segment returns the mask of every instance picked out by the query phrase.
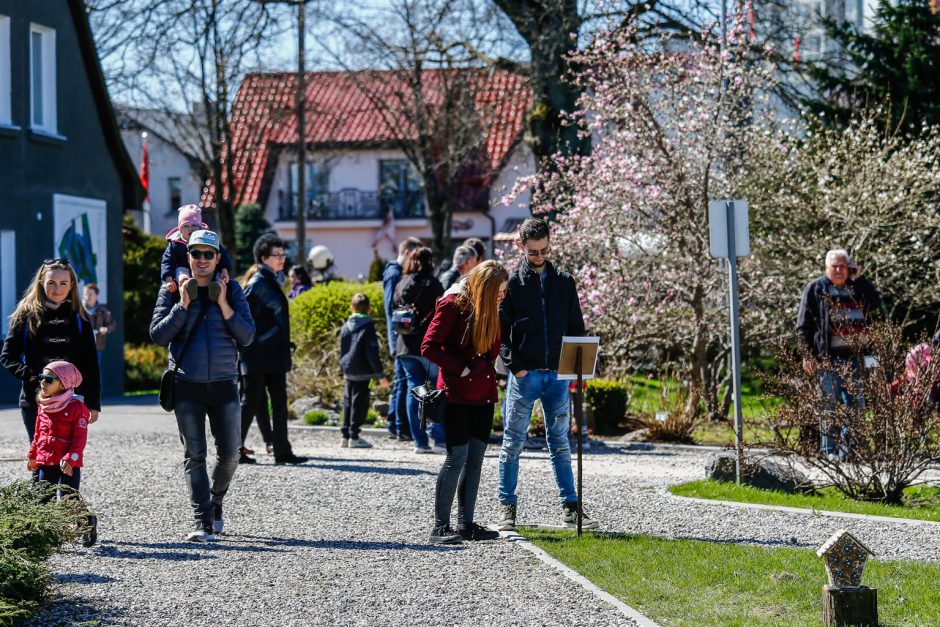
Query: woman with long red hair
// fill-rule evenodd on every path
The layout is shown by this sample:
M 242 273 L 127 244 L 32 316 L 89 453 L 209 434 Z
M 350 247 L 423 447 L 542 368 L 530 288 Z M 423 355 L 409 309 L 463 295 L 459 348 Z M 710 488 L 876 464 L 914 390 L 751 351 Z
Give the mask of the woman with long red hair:
M 437 480 L 435 498 L 435 523 L 430 538 L 433 543 L 447 544 L 499 538 L 498 532 L 487 530 L 474 522 L 474 513 L 483 460 L 492 426 L 494 406 L 498 399 L 496 377 L 493 364 L 499 352 L 500 340 L 499 303 L 507 288 L 508 274 L 503 265 L 491 260 L 478 265 L 470 272 L 457 293 L 447 295 L 438 302 L 434 316 L 424 337 L 421 348 L 422 355 L 439 366 L 438 389 L 445 389 L 446 406 L 444 420 L 447 455 Z M 456 530 L 450 526 L 450 512 L 456 494 L 458 503 Z

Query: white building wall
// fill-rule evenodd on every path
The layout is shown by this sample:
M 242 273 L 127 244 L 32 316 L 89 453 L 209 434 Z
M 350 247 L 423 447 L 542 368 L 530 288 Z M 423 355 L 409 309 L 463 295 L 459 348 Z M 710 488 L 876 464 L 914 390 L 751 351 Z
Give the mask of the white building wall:
M 170 185 L 170 178 L 180 178 L 181 196 L 181 204 L 198 204 L 201 195 L 202 183 L 194 176 L 187 158 L 173 146 L 148 132 L 149 175 L 150 187 L 150 233 L 162 236 L 177 225 L 176 206 L 171 206 Z M 126 147 L 139 172 L 142 158 L 142 139 L 139 131 L 123 130 L 122 137 Z

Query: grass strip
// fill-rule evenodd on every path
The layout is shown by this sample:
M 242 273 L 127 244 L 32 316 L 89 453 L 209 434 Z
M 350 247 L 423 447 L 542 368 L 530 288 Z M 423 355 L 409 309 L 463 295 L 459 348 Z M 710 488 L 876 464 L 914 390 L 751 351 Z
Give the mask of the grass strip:
M 583 575 L 600 587 L 663 625 L 781 626 L 820 624 L 822 615 L 821 589 L 826 582 L 824 565 L 812 549 L 772 548 L 695 540 L 671 540 L 624 534 L 586 534 L 579 539 L 574 532 L 523 528 L 522 533 L 536 545 Z M 866 569 L 864 583 L 878 590 L 880 624 L 886 625 L 940 625 L 940 596 L 936 591 L 940 576 L 940 565 L 915 562 L 886 562 L 871 560 Z
M 940 487 L 923 485 L 907 488 L 903 505 L 893 505 L 876 502 L 857 501 L 844 496 L 834 488 L 822 488 L 817 495 L 794 494 L 711 480 L 702 480 L 671 486 L 668 491 L 677 496 L 802 508 L 820 511 L 830 511 L 913 519 L 940 522 Z

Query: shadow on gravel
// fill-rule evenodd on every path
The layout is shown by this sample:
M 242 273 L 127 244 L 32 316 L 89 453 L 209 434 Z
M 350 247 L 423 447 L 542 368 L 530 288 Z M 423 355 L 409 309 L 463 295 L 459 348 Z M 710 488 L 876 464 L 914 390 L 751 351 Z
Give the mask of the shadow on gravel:
M 99 626 L 127 624 L 127 611 L 121 608 L 112 607 L 102 608 L 94 605 L 88 601 L 68 596 L 59 596 L 50 602 L 42 605 L 36 615 L 24 625 L 48 627 L 46 626 L 73 626 L 77 624 L 83 624 Z
M 284 551 L 278 549 L 261 546 L 250 546 L 224 541 L 231 536 L 223 536 L 221 541 L 205 543 L 179 542 L 159 543 L 115 542 L 104 543 L 97 549 L 96 554 L 101 557 L 127 559 L 153 559 L 169 561 L 195 561 L 216 558 L 211 555 L 207 555 L 202 551 L 225 552 L 267 552 L 276 553 Z M 137 547 L 152 550 L 126 550 L 121 547 Z
M 429 475 L 435 476 L 439 473 L 420 469 L 392 467 L 357 465 L 323 464 L 310 464 L 311 467 L 327 470 L 334 470 L 344 472 L 349 472 L 373 474 L 406 476 Z
M 65 584 L 89 584 L 110 583 L 116 580 L 111 577 L 90 573 L 73 573 L 71 574 L 58 574 L 54 576 L 58 583 Z
M 253 541 L 258 541 L 271 546 L 315 548 L 329 549 L 379 551 L 390 550 L 424 551 L 435 552 L 449 552 L 463 550 L 460 545 L 442 545 L 389 542 L 360 541 L 352 540 L 311 540 L 284 538 L 280 538 L 246 535 L 233 536 L 233 538 L 242 538 Z

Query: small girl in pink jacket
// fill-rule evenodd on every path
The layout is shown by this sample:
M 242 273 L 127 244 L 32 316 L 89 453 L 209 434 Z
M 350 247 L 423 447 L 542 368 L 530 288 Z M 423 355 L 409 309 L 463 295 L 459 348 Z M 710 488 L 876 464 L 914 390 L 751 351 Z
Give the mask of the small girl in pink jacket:
M 66 361 L 53 361 L 46 365 L 38 378 L 40 382 L 40 390 L 37 396 L 38 410 L 34 437 L 28 452 L 27 468 L 36 473 L 36 479 L 55 485 L 65 485 L 78 492 L 80 484 L 90 411 L 73 391 L 82 383 L 82 377 L 77 367 Z M 87 546 L 95 543 L 97 520 L 93 514 L 86 515 L 83 543 Z

